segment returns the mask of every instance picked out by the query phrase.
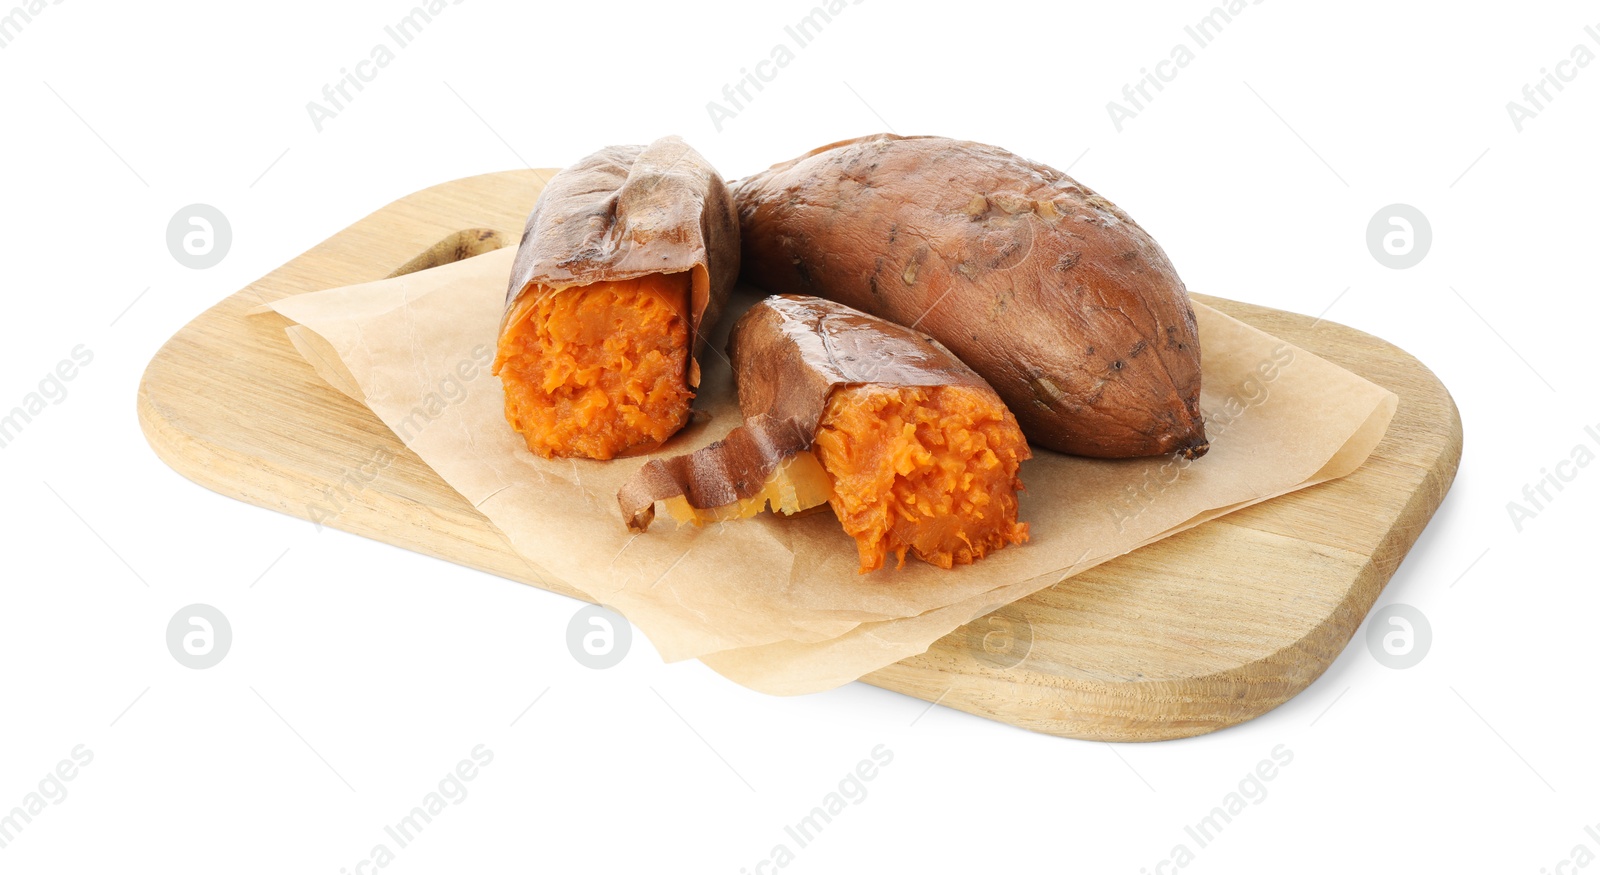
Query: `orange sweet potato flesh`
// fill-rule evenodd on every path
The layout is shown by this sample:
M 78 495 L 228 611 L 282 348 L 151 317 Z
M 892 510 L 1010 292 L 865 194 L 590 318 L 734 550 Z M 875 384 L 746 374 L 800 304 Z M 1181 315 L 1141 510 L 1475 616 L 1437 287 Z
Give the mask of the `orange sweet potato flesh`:
M 994 397 L 966 387 L 904 387 L 863 386 L 836 389 L 828 403 L 815 438 L 814 451 L 833 480 L 834 493 L 829 502 L 846 532 L 856 539 L 862 574 L 878 569 L 892 553 L 903 568 L 907 552 L 942 568 L 970 564 L 997 549 L 1027 540 L 1028 526 L 1017 521 L 1018 468 L 1030 452 L 1016 421 Z
M 689 275 L 681 273 L 599 283 L 527 296 L 515 307 L 501 336 L 494 368 L 504 386 L 507 421 L 523 436 L 530 451 L 545 457 L 574 455 L 603 460 L 659 446 L 686 424 L 693 395 L 685 378 L 689 353 L 688 326 L 683 316 L 689 295 Z
M 645 146 L 611 146 L 593 153 L 550 179 L 529 216 L 510 276 L 495 365 L 505 390 L 506 417 L 534 453 L 544 456 L 578 456 L 602 459 L 654 449 L 685 425 L 700 377 L 698 355 L 738 275 L 739 250 L 737 217 L 729 188 L 707 161 L 678 137 L 665 137 Z

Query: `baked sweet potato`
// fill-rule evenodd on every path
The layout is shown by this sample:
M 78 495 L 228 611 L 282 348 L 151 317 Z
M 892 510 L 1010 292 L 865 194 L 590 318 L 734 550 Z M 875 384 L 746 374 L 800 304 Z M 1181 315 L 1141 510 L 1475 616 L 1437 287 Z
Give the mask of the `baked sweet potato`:
M 846 532 L 856 540 L 862 573 L 880 568 L 891 552 L 903 567 L 906 552 L 945 568 L 972 562 L 999 548 L 1026 540 L 1027 525 L 1016 521 L 1019 464 L 1031 455 L 1017 421 L 985 381 L 932 338 L 834 302 L 806 296 L 771 296 L 753 307 L 735 323 L 728 347 L 745 422 L 721 441 L 691 454 L 647 462 L 618 494 L 629 529 L 643 532 L 654 518 L 654 502 L 663 500 L 675 518 L 700 522 L 747 517 L 767 508 L 791 514 L 828 501 Z
M 1195 319 L 1183 284 L 1158 244 L 1122 210 L 1064 174 L 996 147 L 942 138 L 878 135 L 832 144 L 733 184 L 740 212 L 743 278 L 771 293 L 809 294 L 828 298 L 932 335 L 983 376 L 1004 399 L 1034 445 L 1090 457 L 1121 458 L 1180 452 L 1192 458 L 1208 449 L 1200 404 L 1200 350 Z
M 698 354 L 737 277 L 739 253 L 737 220 L 728 186 L 704 158 L 676 137 L 666 137 L 646 146 L 613 146 L 599 151 L 552 177 L 531 213 L 513 266 L 494 367 L 505 388 L 507 420 L 522 434 L 530 450 L 542 456 L 582 456 L 600 459 L 655 449 L 687 422 L 699 375 Z

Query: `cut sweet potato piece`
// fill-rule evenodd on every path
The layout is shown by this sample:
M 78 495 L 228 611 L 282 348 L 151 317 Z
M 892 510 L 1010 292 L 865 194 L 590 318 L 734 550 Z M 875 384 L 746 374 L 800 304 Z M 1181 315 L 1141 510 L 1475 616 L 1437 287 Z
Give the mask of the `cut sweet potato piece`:
M 862 573 L 877 570 L 891 552 L 902 567 L 906 552 L 945 568 L 977 561 L 992 551 L 1027 539 L 1027 525 L 1017 522 L 1018 468 L 1031 454 L 1017 421 L 989 385 L 936 342 L 918 332 L 815 297 L 771 296 L 750 309 L 734 326 L 729 348 L 745 422 L 723 439 L 691 454 L 649 461 L 618 493 L 623 516 L 631 531 L 643 532 L 654 518 L 654 502 L 663 501 L 676 519 L 700 522 L 747 517 L 767 507 L 790 515 L 827 502 L 857 545 Z
M 689 405 L 700 378 L 698 354 L 738 275 L 738 221 L 727 185 L 706 160 L 677 137 L 665 137 L 647 146 L 613 146 L 596 152 L 551 178 L 530 215 L 511 273 L 495 366 L 506 392 L 506 417 L 534 453 L 545 456 L 583 456 L 602 459 L 656 448 L 689 421 Z
M 792 515 L 826 503 L 832 494 L 832 482 L 809 450 L 813 435 L 794 421 L 758 413 L 730 432 L 725 438 L 693 452 L 646 462 L 619 490 L 618 499 L 629 531 L 644 533 L 655 518 L 655 502 L 662 501 L 671 516 L 679 522 L 703 523 L 746 518 L 770 507 L 774 512 Z

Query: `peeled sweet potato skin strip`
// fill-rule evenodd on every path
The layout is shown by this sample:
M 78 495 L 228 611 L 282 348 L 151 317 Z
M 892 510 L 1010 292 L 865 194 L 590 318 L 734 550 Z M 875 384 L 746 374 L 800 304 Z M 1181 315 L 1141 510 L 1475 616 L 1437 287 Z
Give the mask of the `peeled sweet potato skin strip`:
M 636 534 L 646 531 L 655 517 L 655 502 L 683 497 L 691 508 L 707 510 L 724 507 L 755 496 L 788 458 L 809 448 L 813 433 L 802 430 L 795 422 L 757 414 L 730 432 L 725 438 L 693 452 L 646 462 L 619 490 L 618 500 L 627 528 Z

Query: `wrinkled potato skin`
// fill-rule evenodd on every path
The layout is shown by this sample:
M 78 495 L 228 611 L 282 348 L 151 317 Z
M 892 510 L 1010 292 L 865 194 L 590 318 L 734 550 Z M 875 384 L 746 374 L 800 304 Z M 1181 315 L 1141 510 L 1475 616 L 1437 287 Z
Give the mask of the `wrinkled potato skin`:
M 521 298 L 528 293 L 550 294 L 569 287 L 625 280 L 647 275 L 690 272 L 692 285 L 685 320 L 692 337 L 687 385 L 697 387 L 700 381 L 699 356 L 738 277 L 740 251 L 737 216 L 728 186 L 708 161 L 679 137 L 668 135 L 646 146 L 608 146 L 556 174 L 548 183 L 529 216 L 512 269 L 505 306 L 507 317 Z
M 1180 453 L 1194 458 L 1208 449 L 1200 407 L 1201 369 L 1197 327 L 1184 285 L 1159 245 L 1123 211 L 1064 174 L 992 146 L 942 138 L 880 134 L 828 146 L 734 183 L 741 227 L 743 279 L 769 292 L 820 296 L 925 332 L 950 349 L 991 384 L 1016 416 L 1031 443 L 1071 454 L 1105 459 Z
M 990 398 L 996 394 L 983 378 L 935 340 L 922 333 L 852 309 L 834 301 L 813 297 L 772 295 L 753 306 L 734 324 L 728 347 L 742 413 L 748 418 L 764 414 L 783 420 L 794 420 L 806 434 L 814 434 L 835 388 L 872 384 L 896 387 L 962 386 L 977 389 Z

